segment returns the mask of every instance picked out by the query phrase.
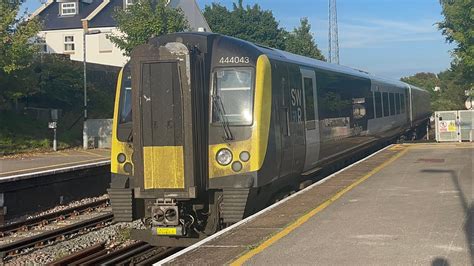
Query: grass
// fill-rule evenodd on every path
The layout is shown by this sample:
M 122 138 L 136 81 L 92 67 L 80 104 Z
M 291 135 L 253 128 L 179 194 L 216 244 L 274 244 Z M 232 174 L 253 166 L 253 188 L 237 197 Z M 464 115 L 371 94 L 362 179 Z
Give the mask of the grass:
M 0 155 L 8 155 L 27 152 L 42 151 L 52 150 L 53 133 L 52 129 L 48 129 L 48 121 L 36 119 L 27 115 L 13 112 L 2 111 L 0 114 Z M 58 123 L 58 129 L 57 136 L 59 149 L 71 148 L 80 145 L 82 133 L 81 131 L 82 123 L 78 123 L 71 129 L 68 128 L 74 120 L 71 114 L 66 114 Z

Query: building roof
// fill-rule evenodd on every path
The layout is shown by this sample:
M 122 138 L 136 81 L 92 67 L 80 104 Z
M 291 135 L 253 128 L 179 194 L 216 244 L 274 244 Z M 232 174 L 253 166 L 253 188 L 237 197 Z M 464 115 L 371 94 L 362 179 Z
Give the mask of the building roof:
M 82 21 L 85 20 L 89 22 L 89 28 L 106 27 L 115 27 L 116 23 L 113 17 L 114 10 L 118 8 L 123 8 L 124 0 L 51 0 L 36 10 L 31 17 L 38 17 L 43 24 L 43 30 L 81 29 L 82 27 Z M 169 5 L 174 8 L 181 8 L 190 25 L 191 30 L 197 30 L 203 28 L 210 33 L 211 30 L 200 9 L 195 0 L 170 0 Z M 74 2 L 78 3 L 79 13 L 73 16 L 60 16 L 60 2 Z
M 97 8 L 101 4 L 102 0 L 91 1 L 91 3 L 87 3 L 80 1 L 67 1 L 70 2 L 74 2 L 78 3 L 79 12 L 75 15 L 71 16 L 60 16 L 60 3 L 65 2 L 64 0 L 60 1 L 55 0 L 45 7 L 39 12 L 35 15 L 41 20 L 43 30 L 50 30 L 73 29 L 77 29 L 82 28 L 82 22 L 81 20 L 85 18 Z

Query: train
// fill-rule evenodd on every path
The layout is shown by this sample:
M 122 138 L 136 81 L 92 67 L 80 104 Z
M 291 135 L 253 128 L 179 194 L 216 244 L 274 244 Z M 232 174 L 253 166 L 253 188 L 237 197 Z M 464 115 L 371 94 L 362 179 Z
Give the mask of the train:
M 132 238 L 160 246 L 188 246 L 212 234 L 222 228 L 238 221 L 270 204 L 280 194 L 300 189 L 302 183 L 338 160 L 345 160 L 357 153 L 402 138 L 412 138 L 421 132 L 429 122 L 430 110 L 429 92 L 408 84 L 377 77 L 363 71 L 290 53 L 220 34 L 200 32 L 184 32 L 156 37 L 133 49 L 130 60 L 119 73 L 114 111 L 111 157 L 111 183 L 108 191 L 116 222 L 141 219 L 143 227 L 130 230 Z

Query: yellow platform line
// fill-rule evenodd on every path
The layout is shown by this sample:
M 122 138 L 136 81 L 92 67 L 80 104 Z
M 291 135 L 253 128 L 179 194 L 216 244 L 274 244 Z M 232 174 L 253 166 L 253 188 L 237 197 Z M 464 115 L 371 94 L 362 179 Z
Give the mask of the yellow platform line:
M 230 265 L 232 266 L 241 265 L 273 244 L 299 227 L 311 218 L 323 210 L 346 193 L 354 188 L 363 182 L 370 177 L 377 173 L 390 164 L 406 153 L 409 150 L 407 149 L 402 150 L 386 161 L 347 187 L 337 193 L 329 199 L 297 220 L 274 235 L 255 248 L 249 251 L 234 261 Z
M 97 156 L 100 157 L 104 157 L 104 156 L 93 152 L 85 151 L 84 150 L 79 152 L 84 153 L 91 155 Z

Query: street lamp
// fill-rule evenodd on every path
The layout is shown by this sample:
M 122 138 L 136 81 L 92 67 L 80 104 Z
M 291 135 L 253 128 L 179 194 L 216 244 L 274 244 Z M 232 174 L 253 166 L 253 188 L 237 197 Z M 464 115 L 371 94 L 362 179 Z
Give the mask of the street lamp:
M 88 149 L 88 145 L 87 124 L 87 120 L 88 116 L 87 109 L 87 82 L 86 61 L 86 36 L 89 35 L 99 34 L 102 32 L 99 30 L 88 30 L 87 26 L 87 22 L 83 27 L 84 31 L 83 32 L 83 79 L 84 101 L 84 115 L 83 136 L 83 149 Z

